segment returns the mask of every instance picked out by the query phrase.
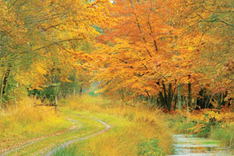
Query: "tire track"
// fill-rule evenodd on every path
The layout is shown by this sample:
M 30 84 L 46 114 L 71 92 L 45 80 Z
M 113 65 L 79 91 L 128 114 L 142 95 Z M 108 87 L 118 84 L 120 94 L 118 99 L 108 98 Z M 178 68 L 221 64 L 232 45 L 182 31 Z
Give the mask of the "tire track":
M 83 126 L 78 126 L 78 127 L 74 124 L 77 123 L 82 123 L 78 121 L 73 119 L 66 119 L 69 121 L 73 122 L 73 125 L 69 128 L 65 130 L 61 131 L 51 135 L 48 135 L 37 138 L 30 140 L 27 141 L 23 143 L 12 148 L 5 149 L 0 151 L 0 156 L 5 156 L 13 152 L 15 152 L 24 148 L 38 142 L 47 138 L 49 138 L 61 135 L 69 131 L 73 131 L 71 130 L 77 131 L 81 129 L 82 127 Z
M 105 125 L 105 129 L 92 134 L 85 137 L 75 139 L 62 144 L 62 145 L 59 146 L 51 150 L 47 153 L 46 154 L 45 156 L 50 156 L 52 155 L 57 151 L 68 146 L 69 145 L 76 142 L 88 139 L 104 133 L 108 131 L 111 127 L 111 126 L 104 122 L 100 120 L 94 119 L 92 120 L 94 120 L 101 123 L 101 124 Z

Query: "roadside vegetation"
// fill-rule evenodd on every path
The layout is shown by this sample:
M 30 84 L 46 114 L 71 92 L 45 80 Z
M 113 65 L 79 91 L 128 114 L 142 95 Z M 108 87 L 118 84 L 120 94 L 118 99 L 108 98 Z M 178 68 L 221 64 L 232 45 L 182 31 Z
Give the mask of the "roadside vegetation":
M 234 112 L 231 110 L 226 108 L 222 108 L 220 112 L 215 111 L 217 110 L 212 110 L 208 109 L 200 111 L 186 112 L 182 113 L 172 114 L 168 116 L 170 121 L 170 127 L 173 129 L 174 133 L 182 134 L 193 135 L 200 137 L 211 138 L 209 139 L 219 140 L 222 146 L 228 147 L 229 149 L 233 151 L 234 149 L 234 136 L 233 132 L 234 128 Z
M 67 129 L 73 125 L 63 118 L 56 115 L 53 108 L 43 107 L 34 107 L 32 101 L 28 98 L 18 102 L 18 107 L 10 106 L 1 111 L 0 112 L 0 146 L 0 151 L 4 151 L 4 150 L 13 148 L 24 144 L 28 141 L 33 140 L 37 138 L 44 137 L 48 137 L 56 133 L 61 132 Z
M 78 142 L 70 146 L 55 153 L 55 155 L 100 155 L 120 156 L 129 155 L 163 155 L 170 154 L 172 147 L 173 140 L 172 139 L 172 134 L 168 126 L 166 115 L 162 113 L 159 109 L 151 109 L 146 106 L 139 105 L 129 106 L 122 103 L 118 101 L 109 100 L 100 96 L 94 97 L 88 96 L 90 95 L 86 95 L 81 97 L 83 98 L 72 97 L 68 99 L 65 107 L 60 109 L 67 113 L 65 114 L 71 114 L 76 113 L 94 117 L 100 119 L 105 122 L 112 126 L 110 131 L 94 138 L 90 139 L 86 141 Z
M 114 155 L 165 155 L 171 153 L 173 140 L 172 139 L 172 134 L 168 126 L 166 115 L 159 109 L 150 109 L 149 107 L 138 104 L 134 106 L 129 106 L 122 103 L 123 102 L 109 100 L 105 97 L 99 96 L 95 96 L 83 95 L 82 97 L 76 96 L 70 96 L 69 98 L 59 100 L 60 106 L 55 114 L 54 107 L 42 106 L 33 107 L 33 101 L 28 98 L 19 103 L 17 108 L 13 107 L 1 112 L 1 128 L 0 132 L 1 136 L 1 152 L 17 148 L 19 147 L 20 150 L 10 152 L 9 155 L 20 154 L 28 155 L 37 153 L 41 154 L 45 154 L 57 146 L 74 139 L 87 136 L 95 132 L 100 131 L 104 127 L 91 119 L 98 119 L 112 126 L 110 130 L 98 136 L 96 136 L 87 140 L 79 141 L 63 149 L 63 148 L 53 153 L 56 155 Z M 74 125 L 66 119 L 77 120 L 78 124 L 72 131 L 65 132 Z M 38 139 L 40 140 L 36 142 L 24 147 L 24 145 Z M 59 133 L 59 136 L 53 135 Z
M 91 134 L 98 130 L 101 130 L 103 126 L 101 126 L 87 118 L 98 119 L 103 121 L 112 127 L 109 131 L 97 136 L 91 138 L 87 140 L 78 141 L 66 147 L 55 151 L 54 155 L 111 155 L 115 156 L 124 155 L 165 155 L 170 154 L 173 150 L 172 144 L 173 144 L 172 134 L 192 134 L 201 137 L 205 137 L 220 141 L 221 145 L 234 149 L 233 132 L 234 126 L 233 112 L 224 108 L 219 113 L 214 110 L 207 110 L 188 112 L 180 112 L 176 111 L 168 113 L 163 113 L 162 109 L 149 107 L 143 103 L 126 104 L 117 100 L 111 100 L 103 96 L 92 96 L 85 94 L 81 96 L 69 96 L 68 98 L 59 100 L 59 106 L 56 114 L 53 107 L 43 106 L 34 107 L 32 99 L 27 98 L 21 101 L 17 107 L 10 107 L 1 112 L 1 151 L 12 149 L 19 147 L 30 141 L 43 137 L 49 138 L 35 143 L 25 148 L 18 153 L 30 154 L 34 150 L 43 154 L 65 142 L 70 140 Z M 78 120 L 81 127 L 81 131 L 65 133 L 73 124 L 66 119 Z M 61 135 L 53 138 L 55 133 L 61 133 Z

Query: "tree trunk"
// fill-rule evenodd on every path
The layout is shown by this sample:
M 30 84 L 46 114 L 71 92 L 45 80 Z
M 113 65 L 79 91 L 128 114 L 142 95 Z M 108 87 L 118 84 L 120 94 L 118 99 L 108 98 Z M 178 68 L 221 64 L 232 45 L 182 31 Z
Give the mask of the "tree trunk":
M 4 73 L 2 79 L 1 89 L 0 92 L 1 90 L 0 96 L 1 94 L 1 99 L 0 110 L 3 102 L 3 95 L 5 94 L 6 90 L 6 89 L 8 78 L 10 74 L 10 68 L 8 68 Z
M 58 104 L 57 100 L 57 96 L 55 96 L 55 113 L 57 113 L 57 108 Z
M 2 90 L 1 88 L 2 93 L 0 94 L 4 95 L 6 91 L 5 92 L 6 88 L 6 87 L 9 75 L 10 75 L 10 69 L 8 68 L 5 73 L 3 79 L 2 86 Z
M 179 82 L 178 87 L 178 95 L 177 93 L 178 101 L 178 108 L 181 112 L 182 110 L 182 105 L 181 92 L 181 85 Z
M 165 107 L 165 99 L 162 92 L 160 92 L 159 95 L 161 106 L 161 107 Z
M 163 85 L 163 92 L 160 92 L 159 95 L 160 100 L 162 108 L 163 107 L 164 107 L 170 111 L 171 109 L 173 96 L 172 85 L 170 82 L 168 89 L 168 93 L 167 90 L 166 86 L 163 82 L 162 87 Z
M 221 107 L 221 93 L 218 98 L 218 107 L 217 105 L 218 113 L 220 111 Z
M 167 102 L 169 110 L 170 111 L 172 106 L 173 94 L 172 89 L 172 85 L 170 82 L 168 90 L 168 102 Z
M 161 85 L 163 85 L 164 97 L 165 106 L 168 110 L 168 98 L 166 90 L 166 87 L 164 83 Z
M 191 83 L 189 81 L 188 86 L 188 106 L 191 107 L 192 106 L 192 102 L 191 91 Z
M 83 89 L 81 85 L 79 95 L 81 97 L 83 93 Z

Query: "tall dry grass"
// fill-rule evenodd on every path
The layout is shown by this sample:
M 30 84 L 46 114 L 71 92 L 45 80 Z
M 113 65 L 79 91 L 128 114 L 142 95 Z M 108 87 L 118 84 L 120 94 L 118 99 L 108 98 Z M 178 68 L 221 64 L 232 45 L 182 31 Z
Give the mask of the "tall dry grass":
M 70 123 L 69 123 L 65 120 L 61 118 L 56 114 L 55 113 L 53 109 L 46 107 L 34 107 L 33 105 L 33 101 L 28 98 L 26 98 L 18 102 L 18 104 L 17 108 L 14 106 L 10 106 L 0 111 L 0 150 L 1 150 L 15 146 L 21 144 L 26 141 L 31 139 L 55 133 L 56 132 L 60 131 L 70 126 Z
M 82 147 L 78 143 L 76 148 L 71 147 L 62 151 L 58 152 L 56 155 L 72 153 L 76 155 L 105 155 L 110 156 L 139 155 L 140 150 L 143 148 L 149 148 L 145 151 L 149 151 L 148 155 L 155 155 L 150 153 L 150 149 L 158 149 L 158 155 L 164 155 L 165 153 L 169 154 L 171 151 L 171 145 L 173 141 L 171 137 L 171 133 L 167 122 L 166 116 L 158 109 L 151 109 L 147 107 L 140 104 L 135 104 L 135 107 L 129 106 L 122 103 L 118 101 L 112 101 L 102 97 L 93 97 L 86 95 L 82 97 L 72 97 L 68 99 L 67 106 L 71 109 L 75 111 L 83 112 L 87 112 L 92 115 L 93 114 L 97 114 L 96 116 L 102 119 L 109 124 L 112 125 L 112 129 L 107 133 L 89 140 Z M 154 139 L 158 141 L 158 145 L 149 145 L 153 147 L 142 147 L 141 148 L 141 143 L 147 142 L 144 145 L 149 146 L 148 141 Z M 155 148 L 152 146 L 158 146 Z

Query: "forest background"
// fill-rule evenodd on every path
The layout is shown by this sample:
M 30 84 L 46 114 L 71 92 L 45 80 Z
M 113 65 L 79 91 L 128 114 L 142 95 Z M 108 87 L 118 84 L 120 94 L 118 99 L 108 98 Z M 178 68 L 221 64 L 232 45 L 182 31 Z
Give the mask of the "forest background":
M 19 107 L 20 103 L 28 96 L 41 99 L 48 105 L 55 105 L 56 101 L 71 95 L 78 95 L 82 96 L 83 92 L 91 88 L 95 93 L 113 100 L 119 100 L 126 105 L 130 105 L 134 107 L 139 103 L 152 109 L 157 108 L 164 112 L 186 111 L 190 112 L 194 110 L 211 109 L 216 113 L 233 111 L 234 89 L 234 51 L 233 47 L 234 23 L 234 2 L 230 0 L 199 0 L 195 1 L 171 0 L 120 0 L 116 1 L 100 0 L 93 1 L 81 0 L 68 0 L 64 1 L 46 0 L 35 0 L 31 1 L 19 0 L 0 0 L 0 65 L 0 99 L 0 107 L 2 111 Z

